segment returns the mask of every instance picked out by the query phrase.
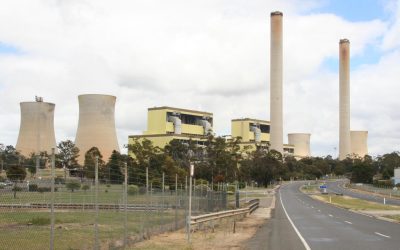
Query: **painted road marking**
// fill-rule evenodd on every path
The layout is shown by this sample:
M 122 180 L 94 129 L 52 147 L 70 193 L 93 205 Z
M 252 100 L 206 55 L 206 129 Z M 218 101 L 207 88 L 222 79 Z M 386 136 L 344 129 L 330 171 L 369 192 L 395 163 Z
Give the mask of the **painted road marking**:
M 283 202 L 281 196 L 281 192 L 279 189 L 279 196 L 282 207 L 290 223 L 294 229 L 296 233 L 302 242 L 306 250 L 311 250 L 311 249 L 303 237 L 300 233 L 299 230 L 298 230 L 289 216 L 283 204 Z
M 352 224 L 352 222 L 348 221 L 344 221 L 348 224 Z
M 331 214 L 327 214 L 331 217 L 333 217 L 333 215 Z
M 322 211 L 318 209 L 318 212 L 320 212 Z
M 378 232 L 375 232 L 375 234 L 376 234 L 383 237 L 390 238 L 392 238 L 390 236 L 382 234 Z

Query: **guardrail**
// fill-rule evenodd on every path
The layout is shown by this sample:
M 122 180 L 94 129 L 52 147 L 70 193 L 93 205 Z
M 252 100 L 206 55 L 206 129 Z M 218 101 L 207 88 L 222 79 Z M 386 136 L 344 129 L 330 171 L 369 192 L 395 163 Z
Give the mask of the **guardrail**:
M 245 214 L 250 214 L 254 211 L 259 207 L 259 199 L 253 199 L 248 202 L 249 204 L 246 208 L 231 210 L 213 213 L 196 216 L 192 216 L 191 219 L 191 225 L 193 225 L 210 221 L 224 218 L 234 216 Z

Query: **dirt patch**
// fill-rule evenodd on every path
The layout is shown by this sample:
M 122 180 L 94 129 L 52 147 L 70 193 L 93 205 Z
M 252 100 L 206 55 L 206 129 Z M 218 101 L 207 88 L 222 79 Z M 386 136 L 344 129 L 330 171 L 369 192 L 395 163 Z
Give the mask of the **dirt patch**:
M 228 219 L 222 219 L 217 224 L 205 223 L 204 225 L 196 226 L 194 232 L 191 236 L 191 244 L 187 244 L 187 236 L 185 230 L 181 230 L 169 233 L 162 234 L 154 237 L 149 240 L 136 244 L 129 249 L 141 249 L 139 250 L 152 249 L 156 250 L 159 249 L 190 249 L 197 250 L 208 249 L 239 250 L 246 249 L 244 245 L 246 241 L 255 235 L 257 231 L 266 221 L 270 217 L 271 209 L 273 209 L 275 196 L 270 197 L 264 197 L 261 199 L 267 199 L 271 200 L 260 204 L 269 204 L 269 207 L 261 207 L 252 214 L 240 220 Z

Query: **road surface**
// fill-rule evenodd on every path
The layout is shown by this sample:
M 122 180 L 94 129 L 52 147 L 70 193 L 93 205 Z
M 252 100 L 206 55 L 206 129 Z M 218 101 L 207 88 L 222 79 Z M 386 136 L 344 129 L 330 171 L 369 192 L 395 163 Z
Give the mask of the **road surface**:
M 353 250 L 375 250 L 379 249 L 392 250 L 400 250 L 400 224 L 383 221 L 335 207 L 313 199 L 307 195 L 300 192 L 299 189 L 302 183 L 297 182 L 281 187 L 277 194 L 276 207 L 272 217 L 257 233 L 248 243 L 248 249 L 291 249 L 336 250 L 340 249 Z

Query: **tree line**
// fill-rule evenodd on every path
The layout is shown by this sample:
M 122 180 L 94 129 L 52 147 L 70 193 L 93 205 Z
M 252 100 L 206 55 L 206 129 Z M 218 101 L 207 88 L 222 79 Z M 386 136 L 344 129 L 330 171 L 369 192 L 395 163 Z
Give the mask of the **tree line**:
M 84 162 L 82 166 L 77 162 L 80 152 L 71 140 L 62 141 L 57 145 L 58 151 L 56 155 L 56 167 L 64 169 L 76 177 L 90 179 L 94 178 L 96 160 L 99 167 L 99 180 L 110 183 L 122 183 L 125 164 L 128 168 L 129 183 L 136 184 L 141 186 L 146 183 L 146 169 L 150 170 L 153 176 L 159 176 L 163 173 L 171 180 L 177 176 L 181 181 L 187 176 L 190 164 L 195 164 L 195 178 L 212 183 L 231 183 L 235 182 L 241 185 L 250 184 L 265 186 L 280 180 L 318 179 L 330 176 L 345 176 L 353 182 L 372 183 L 374 179 L 389 180 L 393 176 L 394 168 L 400 166 L 400 152 L 393 152 L 375 157 L 367 156 L 362 158 L 351 156 L 341 161 L 329 155 L 324 157 L 310 157 L 298 159 L 292 156 L 284 156 L 278 152 L 267 147 L 256 146 L 255 151 L 248 146 L 241 146 L 241 139 L 237 138 L 230 140 L 220 137 L 209 135 L 202 146 L 191 140 L 187 141 L 173 140 L 163 148 L 156 147 L 150 140 L 145 139 L 135 140 L 127 146 L 129 155 L 113 151 L 109 159 L 104 159 L 98 148 L 94 147 L 85 152 Z M 24 180 L 27 174 L 25 168 L 34 177 L 36 173 L 36 161 L 39 160 L 40 167 L 48 167 L 50 163 L 50 156 L 45 152 L 41 152 L 37 157 L 34 153 L 29 157 L 23 157 L 12 145 L 0 149 L 1 170 L 5 170 L 10 180 Z M 154 178 L 153 183 L 160 182 L 159 178 Z

